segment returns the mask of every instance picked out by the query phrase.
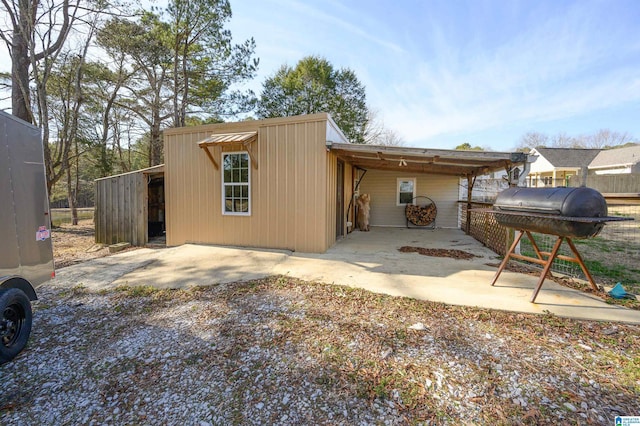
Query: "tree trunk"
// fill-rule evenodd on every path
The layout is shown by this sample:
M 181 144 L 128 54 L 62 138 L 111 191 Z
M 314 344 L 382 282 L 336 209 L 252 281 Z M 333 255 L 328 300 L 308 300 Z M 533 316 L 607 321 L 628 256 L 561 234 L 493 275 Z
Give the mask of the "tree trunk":
M 68 202 L 71 213 L 72 221 L 72 225 L 78 225 L 77 201 L 76 203 L 77 196 L 77 192 L 76 192 L 73 184 L 73 180 L 71 172 L 71 168 L 67 162 L 66 167 L 66 174 L 67 194 Z
M 34 123 L 30 105 L 29 74 L 30 60 L 28 42 L 24 38 L 19 29 L 15 29 L 12 38 L 12 50 L 11 54 L 12 66 L 12 114 L 17 117 L 30 123 Z M 25 19 L 21 12 L 20 20 Z
M 150 146 L 149 167 L 153 166 L 158 165 L 162 163 L 163 153 L 163 145 L 160 128 L 160 117 L 155 117 L 156 114 L 154 112 L 154 119 L 151 127 L 150 134 Z

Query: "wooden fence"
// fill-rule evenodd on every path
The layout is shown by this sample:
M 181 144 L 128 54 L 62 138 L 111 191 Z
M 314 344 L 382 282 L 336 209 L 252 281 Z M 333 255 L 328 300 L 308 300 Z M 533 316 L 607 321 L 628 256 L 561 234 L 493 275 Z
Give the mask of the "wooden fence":
M 604 194 L 617 193 L 640 193 L 640 174 L 618 174 L 616 175 L 588 175 L 587 178 L 586 186 L 593 188 Z M 567 186 L 573 187 L 579 187 L 582 183 L 582 176 L 572 176 L 568 179 Z
M 135 172 L 96 180 L 96 187 L 95 234 L 97 243 L 110 244 L 122 242 L 128 242 L 136 246 L 140 246 L 146 244 L 147 226 L 147 178 L 143 173 Z

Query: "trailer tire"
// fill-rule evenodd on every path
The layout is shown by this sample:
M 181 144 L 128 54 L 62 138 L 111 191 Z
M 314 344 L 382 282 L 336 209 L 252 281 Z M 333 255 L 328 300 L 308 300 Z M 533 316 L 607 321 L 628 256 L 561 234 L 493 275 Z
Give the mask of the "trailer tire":
M 22 290 L 15 288 L 0 290 L 0 365 L 10 361 L 14 358 L 23 350 L 27 343 L 30 335 L 32 324 L 32 311 L 30 302 L 28 297 Z

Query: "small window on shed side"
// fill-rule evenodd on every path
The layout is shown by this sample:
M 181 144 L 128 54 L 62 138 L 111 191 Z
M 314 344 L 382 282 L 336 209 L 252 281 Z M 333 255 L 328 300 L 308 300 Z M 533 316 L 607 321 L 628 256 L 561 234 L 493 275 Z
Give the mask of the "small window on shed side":
M 222 166 L 222 181 L 223 185 L 222 196 L 223 214 L 230 215 L 250 215 L 250 177 L 249 156 L 247 152 L 233 152 L 229 153 L 223 153 Z
M 396 206 L 403 206 L 412 202 L 416 195 L 416 178 L 397 178 L 397 189 Z

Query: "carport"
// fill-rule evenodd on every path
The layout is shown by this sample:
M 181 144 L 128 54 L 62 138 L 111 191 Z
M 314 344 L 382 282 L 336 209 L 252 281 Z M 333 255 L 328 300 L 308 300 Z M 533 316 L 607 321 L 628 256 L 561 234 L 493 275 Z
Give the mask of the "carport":
M 469 208 L 466 209 L 466 218 L 458 221 L 459 189 L 460 179 L 466 182 L 467 192 L 465 201 L 470 208 L 472 191 L 477 177 L 498 171 L 503 171 L 512 185 L 522 184 L 531 164 L 536 158 L 521 152 L 495 152 L 431 149 L 336 143 L 327 143 L 328 149 L 337 154 L 338 160 L 350 165 L 353 172 L 351 188 L 346 188 L 345 193 L 351 193 L 354 199 L 363 192 L 371 195 L 371 226 L 381 226 L 400 227 L 406 225 L 405 206 L 400 194 L 404 189 L 409 188 L 414 198 L 432 200 L 437 206 L 438 213 L 435 224 L 440 228 L 457 228 L 459 222 L 465 223 L 469 232 Z M 345 215 L 347 222 L 356 217 L 347 209 Z M 352 199 L 350 206 L 355 204 Z

